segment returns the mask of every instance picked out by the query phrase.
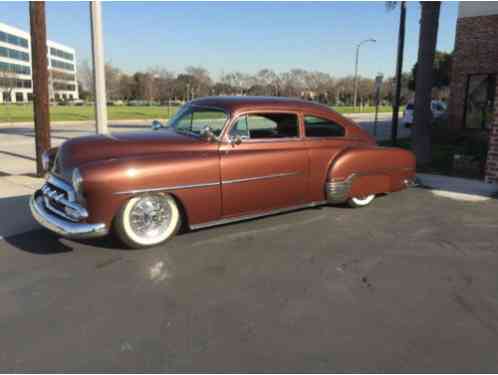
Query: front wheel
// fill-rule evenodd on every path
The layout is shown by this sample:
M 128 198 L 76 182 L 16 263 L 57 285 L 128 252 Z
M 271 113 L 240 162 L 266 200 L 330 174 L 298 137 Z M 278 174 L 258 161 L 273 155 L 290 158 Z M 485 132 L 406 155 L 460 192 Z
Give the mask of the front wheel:
M 353 208 L 355 208 L 364 207 L 368 205 L 374 200 L 375 196 L 375 194 L 374 194 L 363 197 L 353 197 L 348 200 L 348 205 Z
M 118 238 L 126 245 L 132 248 L 142 248 L 157 245 L 165 241 L 177 233 L 181 225 L 181 216 L 176 201 L 171 195 L 157 194 L 145 195 L 132 198 L 122 207 L 115 219 L 115 232 Z

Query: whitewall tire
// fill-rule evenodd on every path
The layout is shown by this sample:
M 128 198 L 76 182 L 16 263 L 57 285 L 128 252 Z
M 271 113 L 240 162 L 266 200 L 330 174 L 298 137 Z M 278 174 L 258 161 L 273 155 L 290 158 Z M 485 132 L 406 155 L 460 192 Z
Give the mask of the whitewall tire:
M 163 194 L 149 194 L 131 198 L 121 209 L 115 219 L 115 231 L 118 238 L 126 245 L 132 248 L 142 248 L 157 245 L 169 239 L 177 233 L 181 225 L 181 213 L 175 200 L 171 195 Z
M 375 198 L 375 194 L 374 194 L 363 197 L 353 197 L 348 200 L 348 203 L 350 207 L 356 208 L 368 206 Z

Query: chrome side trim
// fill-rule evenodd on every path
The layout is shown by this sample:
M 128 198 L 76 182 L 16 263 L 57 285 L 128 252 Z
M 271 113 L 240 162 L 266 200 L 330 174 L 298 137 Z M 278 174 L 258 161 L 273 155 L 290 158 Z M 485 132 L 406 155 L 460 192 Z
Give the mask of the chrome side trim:
M 113 195 L 124 195 L 129 194 L 133 195 L 135 194 L 151 192 L 166 191 L 181 190 L 186 189 L 199 188 L 215 186 L 220 185 L 220 182 L 212 182 L 208 183 L 195 184 L 185 185 L 179 185 L 166 187 L 150 188 L 130 190 L 126 191 L 114 192 Z
M 192 184 L 153 188 L 137 189 L 125 191 L 119 191 L 112 194 L 119 195 L 131 195 L 150 192 L 169 191 L 189 189 L 197 188 L 210 187 L 220 185 L 219 182 L 209 182 L 211 183 Z M 304 173 L 300 172 L 290 172 L 288 173 L 282 173 L 270 175 L 253 177 L 241 179 L 223 180 L 221 184 L 230 184 L 237 183 L 260 180 L 283 177 L 289 176 L 300 175 Z
M 302 172 L 290 172 L 288 173 L 282 173 L 270 175 L 253 177 L 248 178 L 225 180 L 222 181 L 222 184 L 229 184 L 245 182 L 261 180 L 276 178 L 282 177 L 293 176 L 301 175 L 304 173 Z
M 336 181 L 332 180 L 332 181 L 326 183 L 325 187 L 326 195 L 328 203 L 335 204 L 342 203 L 346 201 L 349 195 L 350 190 L 352 185 L 355 174 L 353 174 L 344 180 L 340 181 Z
M 199 224 L 189 225 L 189 229 L 193 230 L 231 223 L 253 219 L 287 212 L 294 211 L 306 208 L 310 208 L 325 205 L 327 204 L 327 201 L 319 201 L 306 204 L 299 205 L 278 209 L 271 210 L 255 214 L 240 216 L 231 218 L 227 218 L 208 222 Z
M 108 229 L 104 223 L 91 224 L 83 223 L 75 223 L 64 220 L 52 214 L 45 209 L 42 198 L 38 192 L 31 196 L 29 203 L 30 209 L 33 216 L 38 223 L 44 227 L 56 233 L 69 238 L 77 238 L 81 239 L 86 238 L 91 238 L 104 236 L 108 233 Z

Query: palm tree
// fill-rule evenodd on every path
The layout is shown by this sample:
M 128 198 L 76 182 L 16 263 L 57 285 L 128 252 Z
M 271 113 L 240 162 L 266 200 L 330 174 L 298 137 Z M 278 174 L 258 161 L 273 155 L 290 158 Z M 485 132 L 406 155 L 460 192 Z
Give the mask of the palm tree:
M 415 103 L 413 137 L 413 146 L 417 160 L 417 165 L 422 166 L 429 164 L 431 160 L 431 130 L 430 128 L 432 119 L 431 104 L 431 94 L 433 82 L 433 67 L 437 38 L 439 20 L 440 2 L 421 2 L 421 11 L 417 73 L 415 85 Z

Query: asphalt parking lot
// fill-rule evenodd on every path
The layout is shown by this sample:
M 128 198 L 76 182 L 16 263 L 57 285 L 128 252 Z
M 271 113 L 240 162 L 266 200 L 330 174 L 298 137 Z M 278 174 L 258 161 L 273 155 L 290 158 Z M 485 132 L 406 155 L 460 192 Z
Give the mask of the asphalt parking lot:
M 108 370 L 171 371 L 359 372 L 498 372 L 498 201 L 462 202 L 435 196 L 427 189 L 416 188 L 378 198 L 371 207 L 356 210 L 340 207 L 326 207 L 306 210 L 182 234 L 160 248 L 126 252 L 108 240 L 80 243 L 58 238 L 42 229 L 0 240 L 0 370 L 104 371 Z

